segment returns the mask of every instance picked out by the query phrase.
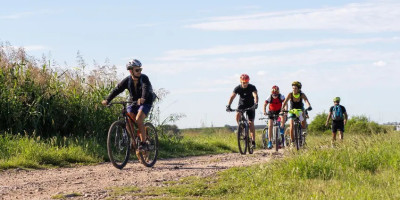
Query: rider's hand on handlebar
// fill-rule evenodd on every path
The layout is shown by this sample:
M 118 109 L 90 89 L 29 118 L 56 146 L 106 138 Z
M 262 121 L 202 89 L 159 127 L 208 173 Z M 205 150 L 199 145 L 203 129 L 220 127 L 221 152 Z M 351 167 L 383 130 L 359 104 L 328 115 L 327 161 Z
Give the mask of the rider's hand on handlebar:
M 310 107 L 309 107 L 305 110 L 310 111 L 312 110 L 312 109 L 311 105 Z
M 226 111 L 229 112 L 233 111 L 232 110 L 230 105 L 227 105 L 226 107 Z
M 103 104 L 101 105 L 107 106 L 108 105 L 108 101 L 107 100 L 103 100 L 101 103 Z
M 256 103 L 253 105 L 253 109 L 257 109 L 258 107 L 258 103 Z

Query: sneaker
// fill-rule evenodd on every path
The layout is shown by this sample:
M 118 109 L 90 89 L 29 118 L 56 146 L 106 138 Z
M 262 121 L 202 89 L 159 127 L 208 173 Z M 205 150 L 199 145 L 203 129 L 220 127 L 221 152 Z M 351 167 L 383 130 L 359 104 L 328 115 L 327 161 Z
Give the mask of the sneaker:
M 139 151 L 146 151 L 147 149 L 147 143 L 145 142 L 140 142 L 140 144 L 138 148 Z
M 251 148 L 254 149 L 255 149 L 256 146 L 255 141 L 252 141 L 252 143 Z
M 270 140 L 268 143 L 268 149 L 272 149 L 272 142 Z

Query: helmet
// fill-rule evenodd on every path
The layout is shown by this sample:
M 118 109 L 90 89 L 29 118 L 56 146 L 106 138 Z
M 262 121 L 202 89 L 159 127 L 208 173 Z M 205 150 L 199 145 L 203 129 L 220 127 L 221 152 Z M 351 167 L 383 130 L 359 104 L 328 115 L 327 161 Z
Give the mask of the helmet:
M 127 63 L 126 66 L 127 70 L 133 69 L 133 67 L 142 67 L 142 65 L 140 61 L 136 59 L 133 59 L 133 60 Z
M 278 86 L 274 85 L 271 90 L 271 93 L 274 94 L 279 94 L 280 93 L 279 88 Z
M 292 84 L 292 86 L 297 86 L 299 90 L 300 88 L 301 90 L 302 85 L 299 81 L 294 81 Z
M 340 102 L 340 97 L 335 97 L 334 99 L 333 97 L 333 102 Z
M 250 79 L 248 75 L 246 74 L 242 74 L 240 77 L 240 81 L 243 82 L 249 82 Z

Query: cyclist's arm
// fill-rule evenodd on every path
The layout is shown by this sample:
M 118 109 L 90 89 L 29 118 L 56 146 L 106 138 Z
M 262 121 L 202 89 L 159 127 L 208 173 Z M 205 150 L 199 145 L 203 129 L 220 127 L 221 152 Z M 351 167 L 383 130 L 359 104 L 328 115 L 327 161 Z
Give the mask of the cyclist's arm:
M 237 94 L 233 92 L 229 100 L 228 105 L 230 106 L 235 98 Z
M 303 93 L 303 99 L 308 106 L 309 107 L 311 107 L 310 103 L 306 95 Z
M 348 119 L 348 115 L 347 112 L 344 112 L 343 114 L 345 118 L 344 121 L 344 126 L 346 124 Z
M 327 126 L 329 122 L 329 121 L 331 118 L 332 113 L 331 110 L 328 114 L 325 125 Z
M 142 94 L 141 98 L 144 100 L 149 96 L 150 92 L 150 88 L 152 87 L 150 82 L 148 76 L 147 76 L 143 74 L 141 75 L 142 81 Z
M 126 89 L 128 88 L 128 81 L 130 77 L 128 77 L 126 78 L 119 83 L 111 92 L 105 100 L 107 101 L 107 103 L 111 102 L 115 97 L 121 93 Z
M 267 105 L 269 104 L 267 100 L 264 102 L 263 111 L 264 115 L 267 113 L 266 110 Z
M 254 100 L 255 102 L 253 103 L 258 104 L 258 95 L 257 91 L 255 91 L 251 94 L 253 94 Z
M 291 94 L 293 93 L 289 93 L 282 104 L 282 106 L 281 110 L 287 110 L 287 105 L 290 98 L 291 100 Z

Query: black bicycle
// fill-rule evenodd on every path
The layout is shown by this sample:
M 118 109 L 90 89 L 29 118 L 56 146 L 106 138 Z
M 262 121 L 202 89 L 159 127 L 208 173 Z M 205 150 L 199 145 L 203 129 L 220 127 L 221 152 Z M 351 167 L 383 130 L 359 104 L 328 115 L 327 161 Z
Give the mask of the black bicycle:
M 278 151 L 279 149 L 279 147 L 283 147 L 286 146 L 285 141 L 284 134 L 280 134 L 280 121 L 278 121 L 278 118 L 281 116 L 278 114 L 274 114 L 276 113 L 272 114 L 272 118 L 270 118 L 270 114 L 265 118 L 260 118 L 260 120 L 267 120 L 267 122 L 266 126 L 263 130 L 262 139 L 263 148 L 266 149 L 267 149 L 268 142 L 267 144 L 268 139 L 269 131 L 268 133 L 269 125 L 268 123 L 269 119 L 273 119 L 273 125 L 271 142 L 275 145 L 275 150 Z
M 305 145 L 306 145 L 306 132 L 303 132 L 303 130 L 300 119 L 300 114 L 301 116 L 303 112 L 311 111 L 311 109 L 310 107 L 303 111 L 302 109 L 292 109 L 289 111 L 284 111 L 282 112 L 287 112 L 292 114 L 296 116 L 293 119 L 294 137 L 294 141 L 290 141 L 290 142 L 294 142 L 296 146 L 297 151 L 298 150 Z
M 126 108 L 129 103 L 133 105 L 137 103 L 135 100 L 134 102 L 128 101 L 123 101 L 121 102 L 113 102 L 108 105 L 111 106 L 115 104 L 119 104 L 123 105 L 122 112 L 122 120 L 119 116 L 117 121 L 113 122 L 109 129 L 108 133 L 107 142 L 107 149 L 109 158 L 114 167 L 121 169 L 127 164 L 131 151 L 136 153 L 139 160 L 144 166 L 148 167 L 152 167 L 156 163 L 158 154 L 158 137 L 156 129 L 150 122 L 146 122 L 144 125 L 147 136 L 146 143 L 147 148 L 143 151 L 139 151 L 138 148 L 141 141 L 138 134 L 138 130 L 139 130 L 135 121 L 130 115 L 127 115 L 127 110 Z
M 253 154 L 254 149 L 253 148 L 251 144 L 251 141 L 249 133 L 249 129 L 248 116 L 244 113 L 249 110 L 254 110 L 254 108 L 252 106 L 251 108 L 243 109 L 231 109 L 230 112 L 232 112 L 236 111 L 240 113 L 241 113 L 241 118 L 240 118 L 238 127 L 237 131 L 238 147 L 241 154 L 246 154 L 247 149 L 249 153 L 249 154 Z

